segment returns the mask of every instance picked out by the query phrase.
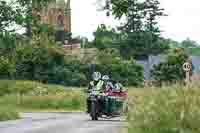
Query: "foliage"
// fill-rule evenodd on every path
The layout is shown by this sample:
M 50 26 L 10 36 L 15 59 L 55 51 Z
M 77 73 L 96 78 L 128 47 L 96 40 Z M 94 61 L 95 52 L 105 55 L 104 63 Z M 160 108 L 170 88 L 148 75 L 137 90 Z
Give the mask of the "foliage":
M 100 52 L 98 57 L 99 61 L 99 64 L 97 64 L 97 70 L 103 73 L 103 74 L 107 74 L 111 76 L 112 78 L 121 82 L 125 85 L 129 85 L 138 86 L 142 84 L 143 82 L 143 70 L 142 66 L 135 64 L 137 63 L 133 60 L 123 60 L 120 56 L 119 52 L 115 49 L 107 49 L 105 50 Z
M 152 40 L 152 36 L 150 32 L 142 32 L 138 33 L 130 33 L 130 34 L 126 36 L 125 40 L 121 43 L 120 47 L 121 55 L 126 58 L 130 58 L 132 57 L 139 58 L 143 56 L 148 56 L 150 54 L 156 55 L 161 53 L 165 53 L 169 48 L 169 47 L 165 39 L 160 37 L 151 45 Z M 135 39 L 136 38 L 138 39 Z
M 55 110 L 59 109 L 64 110 L 84 110 L 85 108 L 85 95 L 80 88 L 67 88 L 63 86 L 55 85 L 49 85 L 31 81 L 0 81 L 1 82 L 0 86 L 0 90 L 5 87 L 9 90 L 10 90 L 9 93 L 4 93 L 4 95 L 0 97 L 0 104 L 3 105 L 8 105 L 11 107 L 15 107 L 15 109 L 22 110 Z M 18 94 L 22 92 L 23 90 L 23 95 L 19 96 Z M 3 83 L 7 85 L 5 85 L 1 84 Z M 1 115 L 1 110 L 0 113 Z
M 115 17 L 121 19 L 124 15 L 126 18 L 126 22 L 124 26 L 125 30 L 126 28 L 128 32 L 133 32 L 141 30 L 141 29 L 146 27 L 148 30 L 154 33 L 157 33 L 155 32 L 160 30 L 158 29 L 160 28 L 156 27 L 157 23 L 157 18 L 165 15 L 163 11 L 165 10 L 161 8 L 160 7 L 160 2 L 157 0 L 146 0 L 142 1 L 136 0 L 114 0 L 116 1 L 110 0 L 105 0 L 106 3 L 104 7 L 105 10 L 112 13 Z
M 128 132 L 131 133 L 135 132 L 140 133 L 178 133 L 180 132 L 195 133 L 200 131 L 199 125 L 196 123 L 200 122 L 199 116 L 199 101 L 200 103 L 198 84 L 191 85 L 193 86 L 187 87 L 178 85 L 161 88 L 145 89 L 132 89 L 129 94 L 130 97 L 129 104 L 128 122 L 129 122 Z
M 13 73 L 14 74 L 16 70 L 15 66 L 15 62 L 8 58 L 4 56 L 0 56 L 0 63 L 1 61 L 0 66 L 0 78 L 9 78 L 7 77 L 13 78 L 14 77 Z
M 167 43 L 169 44 L 170 48 L 184 48 L 186 52 L 190 55 L 199 56 L 200 54 L 200 49 L 199 45 L 196 41 L 189 39 L 191 38 L 187 38 L 181 42 L 178 42 L 171 39 L 167 39 Z
M 16 22 L 16 18 L 19 14 L 19 11 L 16 9 L 12 7 L 12 5 L 4 0 L 0 0 L 0 33 L 5 32 L 3 31 L 7 31 L 7 28 L 12 24 Z
M 16 79 L 24 79 L 41 81 L 45 83 L 49 83 L 60 84 L 68 86 L 85 86 L 89 83 L 90 77 L 89 68 L 87 63 L 83 63 L 81 60 L 73 58 L 65 55 L 63 50 L 54 41 L 50 40 L 47 36 L 43 34 L 39 36 L 33 36 L 33 38 L 30 42 L 26 41 L 17 45 L 16 52 Z M 97 59 L 99 63 L 98 68 L 104 73 L 112 72 L 113 77 L 117 79 L 122 80 L 122 76 L 123 78 L 124 84 L 129 85 L 140 85 L 143 80 L 143 72 L 142 67 L 137 65 L 134 61 L 125 61 L 121 58 L 119 53 L 113 54 L 112 50 L 106 49 L 109 51 L 104 51 L 100 52 Z
M 19 118 L 19 114 L 18 113 L 14 107 L 9 107 L 6 105 L 2 107 L 1 105 L 0 110 L 0 121 L 12 120 L 17 119 Z
M 199 56 L 200 54 L 200 48 L 199 44 L 195 41 L 194 41 L 189 38 L 188 38 L 184 40 L 180 43 L 180 44 L 182 48 L 184 48 L 187 52 L 187 53 L 191 55 L 195 55 Z
M 71 58 L 70 56 L 66 56 L 65 53 L 61 47 L 54 41 L 50 39 L 47 35 L 43 34 L 39 36 L 33 36 L 33 38 L 30 42 L 26 42 L 18 44 L 16 51 L 17 57 L 16 67 L 17 71 L 16 76 L 17 79 L 22 79 L 37 80 L 48 83 L 52 83 L 65 85 L 70 86 L 83 86 L 87 84 L 87 79 L 86 75 L 87 71 L 86 65 L 82 64 L 79 60 Z
M 181 44 L 182 47 L 185 48 L 195 47 L 199 47 L 197 42 L 190 39 L 190 38 L 186 38 L 188 39 L 182 41 Z
M 6 32 L 3 33 L 5 34 L 1 34 L 0 32 L 0 78 L 14 78 L 15 72 L 16 72 L 15 63 L 15 48 L 16 36 L 10 33 Z
M 157 54 L 162 53 L 170 47 L 166 45 L 165 41 L 166 40 L 161 37 L 160 36 L 160 29 L 158 25 L 157 19 L 160 17 L 165 16 L 164 11 L 164 9 L 160 8 L 160 2 L 157 0 L 146 0 L 142 1 L 136 0 L 106 0 L 106 3 L 104 9 L 107 11 L 112 13 L 115 17 L 120 19 L 125 16 L 125 23 L 119 27 L 120 31 L 122 31 L 125 36 L 122 40 L 118 40 L 120 44 L 122 53 L 127 53 L 122 55 L 129 58 L 131 58 L 129 57 L 136 56 L 135 57 L 152 54 Z
M 119 33 L 116 32 L 115 29 L 111 29 L 111 28 L 106 26 L 105 24 L 101 24 L 94 33 L 94 36 L 95 38 L 93 42 L 94 46 L 100 49 L 103 49 L 113 47 L 114 43 L 118 41 L 119 41 Z
M 55 65 L 60 65 L 62 62 L 63 58 L 63 54 L 62 52 L 53 40 L 49 39 L 48 38 L 46 35 L 41 35 L 39 36 L 34 36 L 32 40 L 27 42 L 21 42 L 17 45 L 16 52 L 16 63 L 17 75 L 16 73 L 17 78 L 21 78 L 36 79 L 38 78 L 42 80 L 42 75 L 44 75 L 47 71 L 48 69 L 45 68 L 53 67 Z
M 0 96 L 3 96 L 4 95 L 13 93 L 15 91 L 14 87 L 15 89 L 15 81 L 7 80 L 0 80 Z
M 19 7 L 23 7 L 24 8 L 20 8 L 21 13 L 21 17 L 18 19 L 21 20 L 20 23 L 21 26 L 26 28 L 26 32 L 28 36 L 31 36 L 32 34 L 32 28 L 34 28 L 38 26 L 38 21 L 37 17 L 34 16 L 33 12 L 36 11 L 40 11 L 42 7 L 47 6 L 48 3 L 56 1 L 54 0 L 16 0 L 17 4 L 21 6 Z
M 10 79 L 11 77 L 17 79 L 42 81 L 40 82 L 46 83 L 61 84 L 67 86 L 86 86 L 90 80 L 90 76 L 88 64 L 81 61 L 81 60 L 73 58 L 70 56 L 66 56 L 63 50 L 53 39 L 49 38 L 49 36 L 44 33 L 42 33 L 33 36 L 32 40 L 17 41 L 16 50 L 14 54 L 13 64 L 10 60 L 7 64 L 2 61 L 0 65 L 0 69 L 2 72 L 6 72 L 12 76 L 7 77 Z M 104 51 L 100 52 L 97 60 L 99 60 L 98 68 L 104 73 L 112 72 L 113 77 L 123 81 L 125 85 L 139 85 L 143 80 L 143 73 L 142 67 L 137 65 L 134 61 L 124 61 L 121 58 L 119 53 L 113 54 L 109 54 L 109 48 L 108 51 Z M 3 56 L 2 59 L 7 59 L 7 56 Z M 2 75 L 1 73 L 2 78 L 6 78 Z M 23 92 L 25 90 L 20 90 Z M 7 60 L 4 61 L 7 62 Z
M 60 84 L 68 86 L 86 86 L 89 81 L 89 71 L 88 64 L 78 59 L 74 59 L 69 56 L 65 56 L 66 52 L 61 46 L 56 43 L 55 38 L 51 35 L 54 35 L 54 29 L 46 24 L 40 24 L 35 21 L 35 16 L 33 16 L 32 11 L 38 11 L 42 6 L 46 6 L 51 0 L 44 0 L 46 1 L 39 0 L 35 1 L 29 0 L 17 0 L 16 3 L 10 5 L 9 10 L 16 9 L 15 11 L 18 15 L 15 17 L 16 21 L 9 18 L 8 22 L 11 24 L 11 21 L 17 24 L 30 30 L 31 29 L 32 38 L 28 38 L 22 35 L 15 34 L 10 32 L 4 32 L 0 33 L 0 49 L 1 47 L 0 54 L 0 72 L 1 78 L 6 79 L 33 80 L 40 81 L 44 83 L 49 83 Z M 136 80 L 137 79 L 130 79 L 136 75 L 141 76 L 142 74 L 142 67 L 135 67 L 135 62 L 131 61 L 123 61 L 120 57 L 120 60 L 113 58 L 114 64 L 113 68 L 108 71 L 114 71 L 113 74 L 117 79 L 121 79 L 123 76 L 127 76 L 126 72 L 130 74 L 129 78 L 125 79 L 126 84 L 138 85 L 141 80 L 142 82 L 142 77 Z M 100 48 L 106 48 L 113 47 L 116 43 L 118 46 L 119 34 L 114 30 L 109 28 L 104 25 L 101 25 L 95 34 L 96 37 L 95 42 L 96 46 Z M 101 60 L 98 66 L 99 67 L 106 72 L 105 66 L 108 67 L 113 67 L 111 66 L 106 66 L 104 61 Z M 134 69 L 131 73 L 129 69 L 123 70 L 123 66 L 133 67 Z M 25 92 L 27 90 L 19 89 L 18 91 Z M 3 11 L 3 15 L 6 15 L 4 10 L 0 10 Z M 7 3 L 3 6 L 9 6 Z M 15 6 L 17 8 L 12 8 Z
M 182 68 L 182 65 L 187 61 L 188 57 L 188 56 L 184 50 L 185 49 L 174 49 L 170 51 L 167 56 L 166 61 L 162 62 L 159 64 L 154 66 L 151 72 L 153 77 L 158 81 L 161 82 L 174 82 L 183 80 L 185 76 L 184 72 Z

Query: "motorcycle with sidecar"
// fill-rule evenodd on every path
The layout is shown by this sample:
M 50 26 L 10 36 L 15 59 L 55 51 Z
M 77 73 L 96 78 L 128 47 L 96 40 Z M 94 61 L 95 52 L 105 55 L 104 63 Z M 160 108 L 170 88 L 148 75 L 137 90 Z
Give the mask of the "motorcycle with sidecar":
M 90 116 L 92 119 L 93 120 L 98 120 L 98 118 L 105 118 L 109 119 L 114 117 L 118 117 L 125 111 L 124 104 L 125 101 L 127 96 L 127 92 L 126 91 L 122 91 L 122 89 L 113 89 L 113 85 L 112 87 L 108 85 L 104 85 L 103 87 L 106 87 L 101 91 L 97 90 L 96 86 L 93 86 L 88 92 L 87 105 L 87 111 Z M 118 86 L 119 88 L 119 84 L 118 82 Z

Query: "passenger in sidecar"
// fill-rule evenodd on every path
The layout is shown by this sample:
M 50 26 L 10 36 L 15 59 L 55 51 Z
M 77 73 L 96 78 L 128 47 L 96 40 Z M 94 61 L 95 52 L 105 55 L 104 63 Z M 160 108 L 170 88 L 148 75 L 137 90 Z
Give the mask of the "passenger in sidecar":
M 122 85 L 122 84 L 117 81 L 113 80 L 110 80 L 107 84 L 106 86 L 105 93 L 109 96 L 124 97 L 128 96 L 127 95 L 127 91 L 125 90 L 124 89 Z

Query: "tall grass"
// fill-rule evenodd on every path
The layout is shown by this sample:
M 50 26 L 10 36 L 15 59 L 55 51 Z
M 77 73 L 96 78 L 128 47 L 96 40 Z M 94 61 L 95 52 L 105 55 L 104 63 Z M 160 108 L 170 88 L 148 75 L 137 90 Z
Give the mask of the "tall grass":
M 19 118 L 19 115 L 16 109 L 12 107 L 6 106 L 1 106 L 0 109 L 0 121 L 12 120 L 15 119 Z
M 0 103 L 1 105 L 5 105 L 5 106 L 9 105 L 16 108 L 17 109 L 23 111 L 29 111 L 39 110 L 37 111 L 47 110 L 52 111 L 50 110 L 56 111 L 54 110 L 78 111 L 84 111 L 85 109 L 85 96 L 82 91 L 73 91 L 67 92 L 66 90 L 66 92 L 54 94 L 49 94 L 41 96 L 33 95 L 25 95 L 21 97 L 18 97 L 20 96 L 14 94 L 12 95 L 7 95 L 1 98 Z
M 170 87 L 156 88 L 147 89 L 149 88 L 136 89 L 129 92 L 129 106 L 128 120 L 129 124 L 128 131 L 130 133 L 200 133 L 200 127 L 199 125 L 200 121 L 200 88 L 199 90 L 200 85 L 195 83 L 188 86 L 184 86 L 176 85 Z
M 80 111 L 85 109 L 85 97 L 80 90 L 76 92 L 77 91 L 72 92 L 72 91 L 70 92 L 66 92 L 55 94 L 50 94 L 42 96 L 24 96 L 22 102 L 18 107 L 26 109 L 33 109 L 40 110 L 45 109 L 54 110 L 58 109 L 69 110 L 78 110 Z
M 56 85 L 41 84 L 41 83 L 30 81 L 18 81 L 0 80 L 0 113 L 0 121 L 3 120 L 15 119 L 19 117 L 18 116 L 17 110 L 20 111 L 60 111 L 58 110 L 67 111 L 84 111 L 86 107 L 86 98 L 83 89 L 79 88 L 67 87 Z

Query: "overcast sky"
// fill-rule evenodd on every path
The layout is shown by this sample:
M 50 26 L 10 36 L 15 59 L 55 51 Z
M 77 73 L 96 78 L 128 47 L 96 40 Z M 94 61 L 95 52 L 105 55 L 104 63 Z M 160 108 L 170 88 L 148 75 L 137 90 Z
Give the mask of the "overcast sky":
M 159 20 L 161 28 L 164 32 L 162 33 L 164 37 L 171 38 L 178 41 L 182 41 L 184 39 L 188 37 L 200 43 L 200 1 L 198 0 L 160 0 L 161 4 L 162 7 L 165 8 L 166 12 L 169 15 Z M 72 31 L 74 35 L 78 35 L 85 36 L 91 39 L 92 39 L 93 34 L 92 36 L 93 31 L 97 28 L 98 24 L 105 23 L 110 25 L 114 27 L 117 23 L 117 22 L 113 20 L 106 17 L 104 13 L 97 11 L 97 5 L 95 5 L 96 1 L 97 0 L 71 0 L 72 16 Z

